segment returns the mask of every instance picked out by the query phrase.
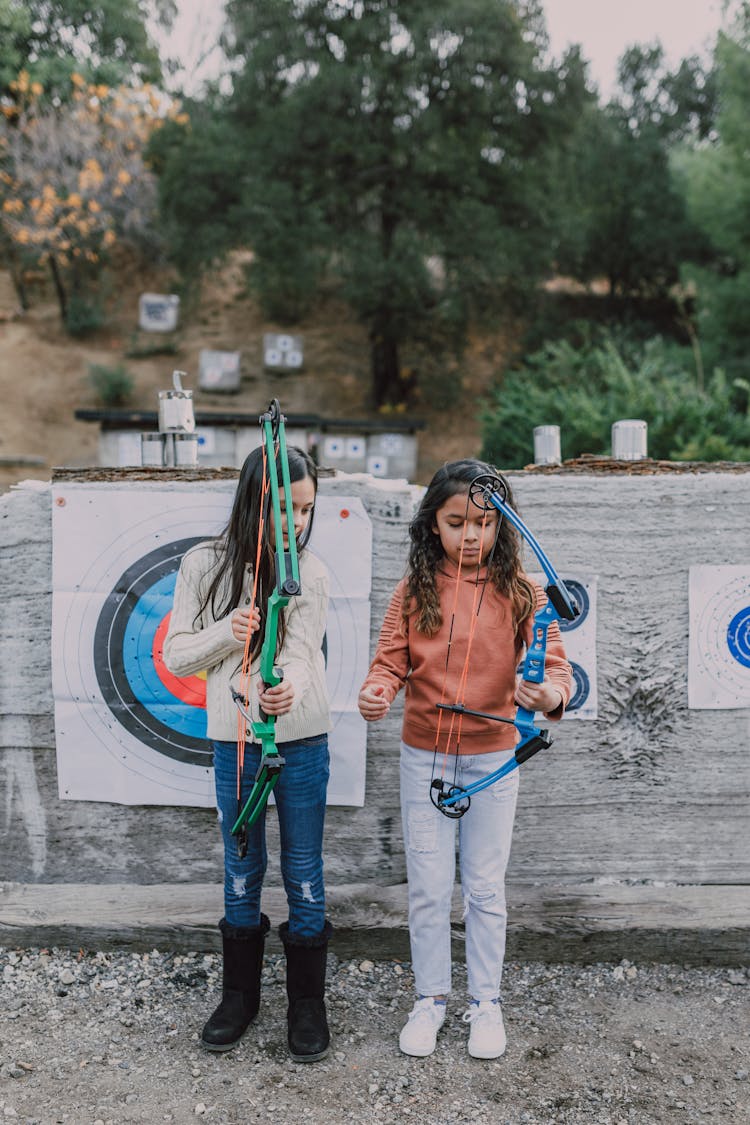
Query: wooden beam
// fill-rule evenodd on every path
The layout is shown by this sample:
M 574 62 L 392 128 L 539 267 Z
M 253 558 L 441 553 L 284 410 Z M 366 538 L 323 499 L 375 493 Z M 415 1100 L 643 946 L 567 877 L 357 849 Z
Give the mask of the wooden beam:
M 599 961 L 670 962 L 722 965 L 745 963 L 750 942 L 750 887 L 733 885 L 675 886 L 577 885 L 535 886 L 514 884 L 508 887 L 509 916 L 508 955 L 509 959 L 587 962 Z M 140 949 L 213 950 L 220 948 L 216 924 L 222 913 L 222 890 L 219 884 L 4 884 L 0 885 L 0 945 L 7 947 L 126 948 Z M 328 887 L 328 912 L 335 929 L 333 949 L 340 956 L 409 959 L 406 885 L 382 886 L 362 883 Z M 274 887 L 264 890 L 263 907 L 275 927 L 287 917 L 284 890 Z M 455 953 L 460 956 L 463 933 L 461 893 L 455 888 L 452 917 Z M 270 948 L 280 948 L 274 931 Z

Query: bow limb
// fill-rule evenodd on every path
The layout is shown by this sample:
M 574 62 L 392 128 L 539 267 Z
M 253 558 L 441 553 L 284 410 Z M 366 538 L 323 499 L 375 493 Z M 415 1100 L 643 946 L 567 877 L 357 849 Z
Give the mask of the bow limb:
M 265 688 L 276 686 L 283 680 L 283 670 L 276 665 L 280 615 L 292 597 L 301 594 L 298 553 L 292 522 L 293 503 L 285 431 L 285 422 L 278 400 L 274 399 L 267 410 L 259 419 L 269 480 L 270 501 L 273 513 L 275 584 L 267 602 L 265 629 L 259 664 L 260 678 Z M 248 723 L 254 739 L 261 746 L 261 758 L 252 789 L 231 830 L 233 836 L 255 823 L 265 807 L 284 765 L 284 759 L 279 753 L 275 737 L 276 718 L 259 708 L 259 719 L 252 718 L 240 693 L 232 690 L 233 698 L 243 718 Z M 287 513 L 287 546 L 284 542 L 284 517 Z M 284 509 L 280 506 L 283 495 Z
M 481 507 L 493 506 L 506 518 L 519 533 L 531 549 L 541 566 L 547 580 L 545 592 L 554 611 L 554 616 L 550 615 L 549 620 L 574 620 L 579 613 L 564 583 L 555 570 L 550 560 L 533 534 L 520 517 L 500 493 L 498 486 L 502 487 L 502 483 L 495 478 L 480 477 L 472 483 L 470 494 L 474 503 Z

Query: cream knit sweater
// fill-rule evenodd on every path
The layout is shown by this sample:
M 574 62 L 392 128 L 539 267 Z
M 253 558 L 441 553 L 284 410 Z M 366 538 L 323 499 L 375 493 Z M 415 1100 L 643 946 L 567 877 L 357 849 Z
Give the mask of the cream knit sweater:
M 207 674 L 207 737 L 214 740 L 235 741 L 237 737 L 237 710 L 231 695 L 230 685 L 238 689 L 244 644 L 234 638 L 231 627 L 231 612 L 219 620 L 214 619 L 209 608 L 197 616 L 217 566 L 216 543 L 209 541 L 195 545 L 183 558 L 177 580 L 170 623 L 163 650 L 165 665 L 176 676 L 192 675 L 205 670 Z M 276 738 L 279 743 L 322 734 L 330 729 L 329 705 L 322 648 L 327 618 L 329 582 L 326 567 L 313 555 L 303 550 L 299 562 L 302 595 L 292 598 L 286 610 L 286 636 L 277 663 L 284 671 L 284 678 L 294 685 L 295 697 L 291 711 L 276 720 Z M 257 690 L 258 660 L 251 668 L 250 713 L 259 718 Z M 243 585 L 243 603 L 249 604 L 253 574 L 248 566 Z M 252 740 L 252 731 L 247 729 L 248 742 Z

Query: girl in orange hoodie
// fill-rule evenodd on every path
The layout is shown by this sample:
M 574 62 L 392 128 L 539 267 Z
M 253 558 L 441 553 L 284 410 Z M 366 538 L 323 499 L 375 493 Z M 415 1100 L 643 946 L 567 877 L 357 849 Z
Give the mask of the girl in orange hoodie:
M 470 501 L 469 484 L 481 475 L 499 476 L 496 469 L 478 460 L 464 460 L 446 464 L 433 476 L 411 525 L 407 576 L 397 585 L 386 613 L 376 652 L 359 696 L 359 711 L 368 722 L 384 718 L 400 688 L 405 687 L 400 769 L 401 801 L 409 893 L 409 928 L 417 1000 L 398 1041 L 402 1052 L 423 1057 L 434 1051 L 451 985 L 450 909 L 455 871 L 455 832 L 458 824 L 461 881 L 465 905 L 466 956 L 470 1005 L 463 1018 L 470 1025 L 469 1054 L 478 1058 L 497 1058 L 507 1045 L 499 1000 L 507 920 L 504 881 L 510 849 L 518 785 L 518 769 L 472 797 L 470 810 L 461 819 L 444 817 L 431 800 L 430 787 L 442 755 L 453 756 L 449 771 L 456 784 L 466 785 L 492 772 L 512 757 L 517 736 L 514 726 L 477 716 L 462 716 L 458 741 L 455 724 L 439 719 L 438 701 L 458 699 L 468 657 L 464 696 L 470 709 L 511 717 L 517 705 L 559 720 L 572 691 L 572 677 L 556 620 L 548 629 L 544 682 L 532 683 L 517 679 L 517 668 L 531 637 L 533 614 L 547 600 L 543 590 L 522 571 L 519 533 L 493 507 L 487 512 Z M 509 487 L 506 502 L 515 506 Z

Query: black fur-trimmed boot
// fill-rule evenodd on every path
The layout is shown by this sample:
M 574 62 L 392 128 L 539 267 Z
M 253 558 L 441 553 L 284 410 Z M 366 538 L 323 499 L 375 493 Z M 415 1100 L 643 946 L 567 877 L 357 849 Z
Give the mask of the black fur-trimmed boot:
M 260 989 L 265 937 L 270 927 L 269 919 L 261 913 L 261 923 L 255 927 L 235 927 L 222 919 L 219 925 L 223 942 L 223 977 L 222 1000 L 203 1028 L 201 1042 L 207 1050 L 218 1052 L 228 1051 L 237 1045 L 248 1026 L 258 1013 L 260 1002 Z
M 289 1003 L 287 1012 L 289 1053 L 295 1062 L 313 1062 L 324 1058 L 328 1051 L 330 1040 L 324 997 L 328 940 L 333 929 L 327 920 L 320 934 L 308 938 L 289 934 L 288 923 L 282 924 L 279 931 L 286 957 L 287 969 L 287 994 Z

